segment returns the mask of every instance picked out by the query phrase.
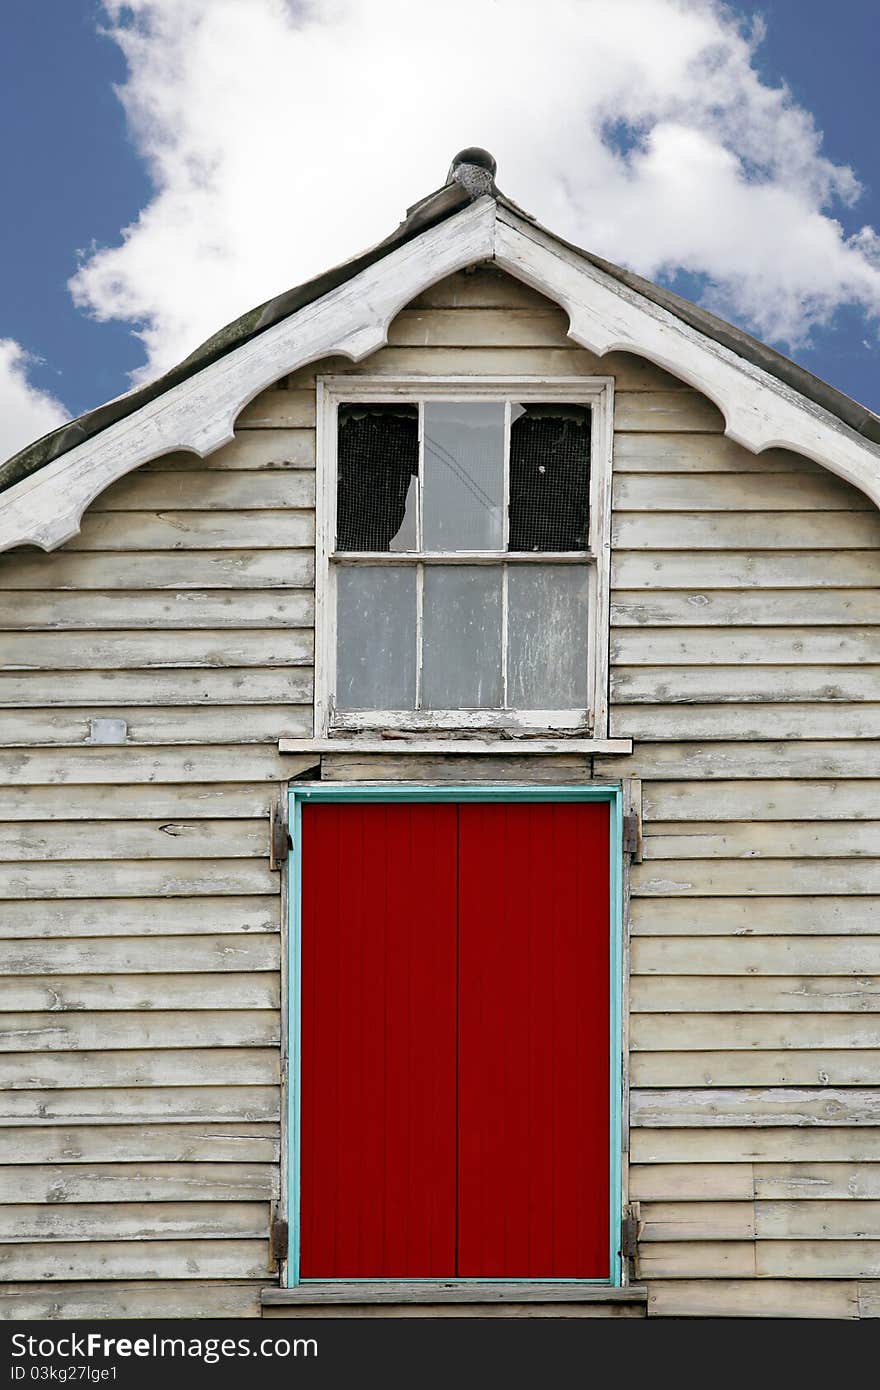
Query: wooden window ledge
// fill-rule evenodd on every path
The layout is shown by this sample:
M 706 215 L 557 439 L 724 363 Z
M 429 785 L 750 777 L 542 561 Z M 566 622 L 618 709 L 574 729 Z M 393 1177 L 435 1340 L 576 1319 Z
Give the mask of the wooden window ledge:
M 578 738 L 550 739 L 450 739 L 382 738 L 282 738 L 277 742 L 280 754 L 325 754 L 406 755 L 421 754 L 459 756 L 467 755 L 518 756 L 565 755 L 628 755 L 632 753 L 632 739 L 600 739 Z
M 433 1283 L 420 1281 L 415 1283 L 328 1283 L 298 1284 L 295 1289 L 264 1289 L 259 1296 L 264 1308 L 316 1308 L 334 1304 L 358 1305 L 369 1304 L 644 1304 L 648 1299 L 648 1289 L 642 1284 L 629 1284 L 623 1289 L 612 1289 L 606 1284 L 548 1283 Z

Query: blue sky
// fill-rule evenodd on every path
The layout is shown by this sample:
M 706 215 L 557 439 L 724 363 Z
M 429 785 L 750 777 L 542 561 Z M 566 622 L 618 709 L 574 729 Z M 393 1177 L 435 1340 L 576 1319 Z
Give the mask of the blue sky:
M 233 66 L 225 89 L 255 121 L 252 143 L 266 201 L 265 218 L 239 215 L 256 198 L 238 158 L 212 180 L 211 168 L 227 158 L 211 146 L 213 128 L 223 129 L 224 85 L 211 77 L 248 41 L 240 60 L 258 84 L 262 52 L 271 70 L 275 29 L 288 45 L 291 80 L 315 61 L 330 64 L 356 41 L 366 0 L 328 0 L 329 10 L 350 6 L 349 28 L 314 23 L 305 38 L 290 27 L 297 15 L 280 0 L 214 0 L 210 16 L 203 0 L 141 0 L 132 8 L 92 0 L 8 0 L 0 12 L 0 127 L 7 195 L 0 260 L 0 339 L 14 340 L 30 359 L 17 369 L 35 394 L 46 393 L 75 415 L 129 388 L 131 373 L 160 370 L 235 313 L 389 231 L 407 204 L 442 181 L 448 156 L 498 121 L 478 109 L 463 140 L 451 116 L 401 151 L 398 181 L 376 185 L 375 208 L 369 206 L 371 185 L 357 182 L 372 150 L 377 164 L 400 130 L 386 120 L 364 134 L 356 112 L 342 110 L 333 124 L 303 71 L 301 108 L 277 107 Z M 705 241 L 688 249 L 687 216 L 663 230 L 662 266 L 651 266 L 651 248 L 633 240 L 624 192 L 614 216 L 594 218 L 603 153 L 592 145 L 582 191 L 575 187 L 581 136 L 573 128 L 563 170 L 539 172 L 542 107 L 539 94 L 533 113 L 538 130 L 535 158 L 499 152 L 501 186 L 560 232 L 706 301 L 779 345 L 812 371 L 880 411 L 879 293 L 872 286 L 852 296 L 835 280 L 829 289 L 825 254 L 815 253 L 816 292 L 825 306 L 786 343 L 785 334 L 797 316 L 791 297 L 812 295 L 810 253 L 804 251 L 787 302 L 768 317 L 761 306 L 772 295 L 775 269 L 789 271 L 786 241 L 755 247 L 762 264 L 750 280 L 747 250 L 732 257 L 735 288 L 717 289 L 730 251 Z M 824 198 L 824 210 L 852 237 L 864 224 L 880 229 L 880 97 L 876 80 L 880 43 L 876 0 L 762 0 L 728 7 L 728 17 L 762 16 L 767 33 L 751 54 L 752 75 L 768 88 L 786 82 L 794 105 L 810 116 L 824 135 L 820 154 L 837 166 L 851 166 L 863 189 L 850 207 L 841 198 Z M 343 169 L 362 211 L 345 227 L 322 177 Z M 779 139 L 772 178 L 785 186 L 787 129 L 769 122 L 767 143 Z M 710 65 L 683 118 L 698 133 Z M 639 140 L 656 116 L 634 114 L 621 98 L 622 117 Z M 407 36 L 405 56 L 437 47 L 427 29 Z M 561 119 L 548 94 L 546 143 L 557 149 Z M 657 119 L 672 126 L 680 119 L 669 96 L 660 96 Z M 267 243 L 264 220 L 287 221 L 292 232 Z M 146 210 L 147 222 L 133 239 L 122 235 Z M 84 264 L 76 305 L 67 282 Z M 595 20 L 608 0 L 581 0 Z M 296 148 L 313 149 L 307 180 Z M 762 137 L 758 114 L 743 146 Z M 190 167 L 202 158 L 209 173 L 193 178 Z M 273 177 L 292 186 L 282 194 L 270 187 Z M 496 0 L 474 0 L 473 9 L 491 9 Z M 682 237 L 682 266 L 676 264 L 676 235 Z M 198 298 L 191 285 L 207 265 Z M 814 176 L 800 170 L 790 177 L 805 184 Z M 108 21 L 117 25 L 115 36 L 98 32 Z M 658 11 L 677 0 L 647 0 Z

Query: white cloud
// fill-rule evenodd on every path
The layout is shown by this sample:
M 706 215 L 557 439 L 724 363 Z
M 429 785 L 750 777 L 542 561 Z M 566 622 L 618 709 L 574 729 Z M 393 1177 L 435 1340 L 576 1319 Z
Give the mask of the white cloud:
M 795 346 L 848 303 L 871 319 L 880 309 L 879 241 L 870 227 L 848 237 L 835 217 L 860 194 L 853 171 L 825 159 L 814 120 L 782 89 L 764 84 L 754 65 L 761 31 L 749 30 L 717 0 L 445 0 L 442 6 L 383 0 L 105 0 L 106 22 L 129 62 L 129 77 L 120 91 L 136 146 L 150 164 L 156 195 L 116 246 L 91 252 L 71 284 L 76 300 L 99 318 L 133 321 L 145 343 L 147 376 L 165 369 L 231 316 L 347 257 L 388 232 L 409 204 L 443 181 L 451 154 L 466 144 L 486 144 L 498 157 L 500 186 L 556 231 L 651 278 L 681 268 L 707 278 L 707 301 L 765 337 Z
M 28 378 L 28 372 L 36 360 L 14 339 L 0 339 L 0 461 L 5 460 L 32 440 L 52 430 L 69 418 L 68 412 L 52 395 L 32 385 Z

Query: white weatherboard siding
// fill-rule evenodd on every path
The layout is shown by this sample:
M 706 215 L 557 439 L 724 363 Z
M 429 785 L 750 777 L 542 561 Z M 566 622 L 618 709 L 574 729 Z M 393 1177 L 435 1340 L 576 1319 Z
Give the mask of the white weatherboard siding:
M 632 757 L 323 756 L 324 778 L 571 782 L 591 775 L 642 779 L 643 860 L 632 869 L 631 1197 L 642 1204 L 641 1272 L 655 1313 L 869 1316 L 880 1307 L 880 519 L 861 492 L 796 454 L 775 449 L 757 457 L 724 435 L 722 414 L 701 395 L 645 360 L 617 352 L 597 359 L 571 342 L 567 314 L 516 281 L 486 270 L 441 281 L 391 322 L 388 345 L 354 366 L 347 357 L 324 358 L 255 397 L 238 418 L 234 440 L 206 457 L 167 454 L 123 477 L 93 502 L 78 534 L 52 555 L 24 548 L 0 557 L 0 1086 L 1 1316 L 259 1315 L 259 1289 L 277 1278 L 269 1254 L 269 1217 L 279 1189 L 281 882 L 268 868 L 268 817 L 286 779 L 315 765 L 315 754 L 279 755 L 278 742 L 312 733 L 315 375 L 333 372 L 614 376 L 616 408 L 610 736 L 636 739 Z M 94 743 L 94 719 L 124 719 L 125 745 Z

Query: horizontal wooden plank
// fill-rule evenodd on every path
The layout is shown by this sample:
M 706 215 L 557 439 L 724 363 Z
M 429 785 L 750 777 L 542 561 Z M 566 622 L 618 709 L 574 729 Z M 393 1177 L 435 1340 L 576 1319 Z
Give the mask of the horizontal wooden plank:
M 286 384 L 269 388 L 257 396 L 241 410 L 235 421 L 235 430 L 266 428 L 280 429 L 314 427 L 316 420 L 316 400 L 314 387 L 296 390 L 289 389 Z
M 3 639 L 4 664 L 8 670 L 40 669 L 54 671 L 93 669 L 258 666 L 280 666 L 311 663 L 313 653 L 312 631 L 289 628 L 232 632 L 223 630 L 179 631 L 126 631 L 94 633 L 85 641 L 74 642 L 66 632 L 6 634 Z
M 0 979 L 0 1014 L 49 1011 L 54 1015 L 82 1010 L 111 1011 L 196 1010 L 225 1008 L 266 1010 L 280 1008 L 280 976 L 274 972 L 232 972 L 209 974 L 53 975 L 49 981 L 32 975 Z
M 844 1199 L 880 1199 L 880 1164 L 866 1163 L 801 1163 L 757 1164 L 753 1166 L 755 1196 L 764 1199 L 792 1199 L 799 1202 L 817 1200 Z M 641 1171 L 651 1171 L 650 1166 Z
M 818 1240 L 764 1240 L 756 1243 L 756 1273 L 761 1277 L 821 1277 L 848 1278 L 854 1276 L 877 1277 L 880 1273 L 880 1239 L 859 1241 L 822 1239 Z
M 228 471 L 202 467 L 197 469 L 162 471 L 136 471 L 113 484 L 95 499 L 90 509 L 91 516 L 104 513 L 165 512 L 172 510 L 204 511 L 210 508 L 218 512 L 293 508 L 298 509 L 314 508 L 315 502 L 315 476 L 312 469 L 245 471 Z
M 286 378 L 291 389 L 301 390 L 314 380 L 315 375 L 382 376 L 410 375 L 441 376 L 596 376 L 597 358 L 568 339 L 567 346 L 538 348 L 509 346 L 421 347 L 388 346 L 370 354 L 358 364 L 343 356 L 329 356 L 316 363 L 308 364 Z M 668 418 L 701 419 L 697 405 L 690 412 L 683 408 L 676 417 L 670 406 Z M 691 393 L 696 403 L 702 399 L 695 393 Z M 690 428 L 707 428 L 697 423 Z M 686 393 L 669 391 L 669 395 Z M 615 427 L 619 419 L 615 411 Z
M 151 630 L 298 627 L 308 626 L 314 622 L 314 599 L 310 591 L 290 589 L 275 591 L 263 588 L 252 591 L 239 588 L 231 591 L 183 589 L 172 595 L 164 591 L 141 592 L 71 591 L 0 592 L 0 630 L 92 630 L 105 631 L 147 628 Z
M 635 1164 L 629 1168 L 629 1198 L 638 1201 L 718 1201 L 751 1202 L 756 1194 L 752 1163 L 741 1163 L 667 1164 Z M 59 1169 L 58 1173 L 63 1174 L 67 1170 Z M 31 1170 L 20 1169 L 25 1173 Z
M 755 1232 L 758 1239 L 846 1239 L 861 1240 L 875 1238 L 880 1227 L 880 1201 L 855 1199 L 847 1200 L 759 1200 L 755 1202 Z
M 0 941 L 0 977 L 77 974 L 95 976 L 122 974 L 249 972 L 276 972 L 280 963 L 280 941 L 276 935 L 228 934 L 125 937 L 80 937 L 65 939 L 57 937 Z
M 835 512 L 814 511 L 766 512 L 640 513 L 616 512 L 612 522 L 612 543 L 619 550 L 668 551 L 810 551 L 828 549 L 835 551 L 877 549 L 880 545 L 880 515 L 874 508 L 869 511 Z
M 250 1278 L 265 1277 L 269 1274 L 267 1241 L 246 1239 L 218 1240 L 172 1240 L 140 1241 L 113 1241 L 34 1243 L 3 1246 L 0 1250 L 0 1276 L 5 1281 L 34 1281 L 82 1279 L 155 1279 Z
M 756 552 L 702 551 L 697 552 L 661 550 L 656 552 L 618 552 L 612 556 L 612 582 L 615 588 L 634 590 L 639 589 L 729 590 L 778 589 L 863 588 L 877 585 L 880 573 L 880 554 L 875 550 L 845 550 L 840 553 L 804 551 L 785 552 L 760 550 Z
M 649 822 L 645 829 L 643 854 L 646 859 L 720 858 L 778 859 L 827 857 L 876 857 L 880 852 L 880 820 L 846 821 L 768 822 L 760 821 L 742 822 L 731 821 Z
M 802 475 L 696 473 L 670 474 L 633 473 L 616 476 L 613 492 L 613 505 L 618 512 L 778 512 L 853 512 L 874 510 L 870 499 L 827 472 Z M 638 399 L 650 402 L 655 397 L 647 395 Z M 618 393 L 615 405 L 622 399 Z
M 623 758 L 601 755 L 594 757 L 594 776 L 639 776 L 644 779 L 723 779 L 757 777 L 767 779 L 778 777 L 821 779 L 826 778 L 879 778 L 880 774 L 880 742 L 863 740 L 811 740 L 774 742 L 762 740 L 751 742 L 725 741 L 713 742 L 641 743 L 636 757 Z
M 690 1279 L 702 1277 L 725 1278 L 749 1278 L 755 1276 L 755 1243 L 744 1241 L 665 1242 L 647 1243 L 639 1248 L 639 1277 L 651 1281 L 660 1278 L 686 1277 Z
M 880 1012 L 880 977 L 775 976 L 768 978 L 717 976 L 674 975 L 639 977 L 632 981 L 630 995 L 633 1012 L 801 1012 L 812 1013 L 835 1012 Z
M 243 742 L 277 745 L 280 739 L 310 736 L 314 718 L 312 705 L 234 704 L 191 709 L 183 719 L 179 708 L 114 706 L 102 708 L 99 716 L 122 720 L 125 726 L 122 744 L 127 748 L 174 744 L 187 745 L 225 744 L 236 738 Z M 0 710 L 0 747 L 85 746 L 102 742 L 93 727 L 94 709 L 73 712 L 65 710 Z M 247 699 L 247 686 L 261 681 L 261 674 L 251 673 L 238 697 Z
M 280 897 L 225 896 L 218 900 L 210 896 L 192 898 L 150 899 L 140 897 L 130 898 L 11 902 L 0 901 L 0 939 L 12 940 L 42 938 L 57 943 L 61 937 L 163 937 L 252 933 L 279 933 L 281 920 Z
M 724 420 L 718 408 L 706 398 L 689 390 L 676 389 L 672 391 L 635 392 L 620 390 L 615 393 L 614 414 L 614 433 L 629 431 L 652 433 L 668 431 L 724 431 Z
M 159 710 L 172 706 L 239 706 L 245 702 L 250 712 L 254 705 L 311 705 L 313 694 L 313 674 L 310 667 L 262 667 L 256 675 L 253 667 L 168 670 L 131 670 L 65 671 L 62 681 L 55 671 L 0 674 L 0 706 L 17 709 L 55 707 L 116 707 L 134 709 L 133 720 L 141 731 L 156 727 L 163 717 L 154 715 L 149 707 L 154 706 Z
M 716 628 L 688 628 L 614 629 L 611 641 L 611 660 L 616 665 L 755 665 L 880 664 L 880 627 L 856 627 L 830 630 L 819 627 L 722 627 Z M 828 681 L 833 684 L 833 672 Z
M 845 936 L 871 936 L 876 933 L 880 910 L 880 897 L 829 896 L 816 898 L 752 897 L 742 899 L 722 898 L 683 901 L 679 899 L 633 899 L 630 905 L 630 924 L 633 935 L 649 937 L 662 936 L 709 937 L 822 936 L 834 934 Z M 810 950 L 806 940 L 803 949 Z
M 0 1319 L 13 1321 L 68 1320 L 219 1318 L 259 1318 L 261 1314 L 259 1298 L 262 1281 L 243 1282 L 231 1279 L 181 1283 L 173 1280 L 135 1282 L 124 1281 L 76 1283 L 53 1281 L 47 1284 L 8 1284 L 0 1289 Z
M 189 1163 L 45 1165 L 41 1166 L 10 1166 L 3 1169 L 0 1202 L 65 1204 L 76 1203 L 243 1202 L 266 1202 L 278 1194 L 278 1171 L 271 1163 Z
M 148 590 L 307 588 L 314 584 L 314 556 L 310 550 L 260 549 L 197 550 L 185 553 L 162 551 L 161 558 L 148 552 L 75 554 L 63 549 L 48 554 L 34 553 L 33 548 L 22 548 L 0 555 L 0 588 L 4 591 L 110 591 L 122 589 Z
M 237 428 L 234 440 L 202 458 L 191 452 L 179 451 L 164 455 L 143 467 L 135 476 L 158 472 L 203 471 L 278 470 L 299 469 L 315 466 L 315 428 L 306 426 L 286 428 Z
M 667 897 L 732 895 L 743 896 L 774 894 L 786 895 L 857 894 L 875 894 L 880 892 L 880 860 L 826 859 L 808 860 L 712 860 L 690 859 L 655 861 L 634 865 L 631 874 L 631 889 L 634 895 Z
M 232 819 L 265 818 L 278 802 L 278 793 L 271 786 L 240 784 L 197 784 L 107 788 L 91 786 L 0 787 L 0 821 L 80 820 L 186 820 L 190 818 Z
M 11 863 L 0 866 L 0 899 L 93 897 L 98 888 L 104 897 L 140 895 L 149 896 L 172 896 L 279 893 L 279 875 L 269 870 L 268 862 L 240 858 L 215 860 L 170 859 L 165 861 L 116 860 L 99 862 Z
M 280 1057 L 275 1047 L 252 1048 L 240 1046 L 157 1050 L 142 1049 L 84 1052 L 25 1052 L 0 1054 L 0 1090 L 76 1090 L 86 1078 L 91 1091 L 102 1087 L 148 1087 L 175 1086 L 184 1078 L 189 1087 L 275 1086 L 279 1081 Z
M 631 1162 L 643 1164 L 749 1162 L 874 1162 L 880 1160 L 880 1128 L 825 1127 L 807 1126 L 803 1127 L 739 1128 L 636 1128 L 631 1131 Z
M 755 454 L 725 435 L 714 433 L 658 433 L 619 434 L 614 440 L 614 470 L 616 474 L 634 473 L 657 474 L 754 473 L 764 475 L 779 474 L 824 475 L 826 471 L 819 465 L 789 450 L 774 448 Z M 664 374 L 666 380 L 658 385 L 658 389 L 674 389 L 674 382 Z
M 711 821 L 816 821 L 823 822 L 871 820 L 872 808 L 880 805 L 880 781 L 792 780 L 748 779 L 705 784 L 682 782 L 646 782 L 643 789 L 643 814 L 646 822 Z
M 549 755 L 530 758 L 526 755 L 500 756 L 485 754 L 458 757 L 427 755 L 394 755 L 386 757 L 375 754 L 364 755 L 352 753 L 343 755 L 323 755 L 321 762 L 321 779 L 335 782 L 362 781 L 410 781 L 454 784 L 485 783 L 510 781 L 517 782 L 558 784 L 560 780 L 580 780 L 589 775 L 589 758 L 584 755 Z
M 156 1125 L 173 1122 L 192 1123 L 260 1121 L 277 1122 L 281 1113 L 278 1086 L 227 1086 L 155 1086 L 115 1088 L 78 1086 L 72 1089 L 17 1089 L 0 1093 L 0 1128 L 42 1123 L 60 1123 L 78 1126 L 86 1124 L 115 1126 L 133 1123 Z
M 649 1316 L 663 1317 L 855 1319 L 859 1317 L 858 1286 L 855 1280 L 756 1279 L 714 1279 L 698 1280 L 684 1278 L 668 1281 L 652 1280 L 649 1289 Z
M 73 750 L 47 749 L 0 752 L 0 785 L 140 785 L 146 783 L 194 783 L 282 782 L 316 766 L 314 756 L 279 755 L 274 748 L 231 744 L 226 746 L 154 747 L 135 751 L 125 746 L 82 748 Z
M 132 859 L 268 858 L 268 819 L 200 819 L 144 820 L 106 823 L 102 821 L 17 821 L 0 823 L 0 862 L 17 861 Z
M 278 1124 L 224 1121 L 219 1123 L 101 1124 L 72 1125 L 51 1123 L 9 1127 L 0 1126 L 0 1162 L 7 1165 L 19 1163 L 31 1165 L 94 1162 L 135 1163 L 158 1161 L 175 1163 L 190 1162 L 248 1162 L 277 1163 L 279 1150 Z
M 389 326 L 388 344 L 393 347 L 550 347 L 570 349 L 573 344 L 567 335 L 568 317 L 559 307 L 546 300 L 540 305 L 527 308 L 471 308 L 464 312 L 459 308 L 409 307 L 398 313 Z M 601 359 L 594 358 L 595 370 L 601 371 Z
M 208 1010 L 132 1012 L 115 1015 L 85 1012 L 61 1015 L 32 1012 L 4 1015 L 0 1021 L 0 1051 L 17 1052 L 32 1050 L 92 1050 L 146 1048 L 228 1047 L 237 1045 L 268 1046 L 279 1042 L 279 1023 L 277 1013 L 272 1009 Z
M 745 1125 L 759 1127 L 803 1125 L 852 1126 L 876 1126 L 880 1120 L 880 1089 L 874 1087 L 846 1088 L 823 1087 L 811 1088 L 717 1088 L 701 1087 L 693 1089 L 642 1090 L 635 1087 L 630 1094 L 630 1120 L 633 1127 L 729 1127 Z
M 314 544 L 314 513 L 310 510 L 277 509 L 216 512 L 210 511 L 168 510 L 158 514 L 135 512 L 98 513 L 90 509 L 83 517 L 81 533 L 66 543 L 66 551 L 124 551 L 237 550 L 257 548 L 311 548 Z
M 787 1048 L 820 1049 L 862 1048 L 875 1049 L 880 1047 L 880 1018 L 876 1015 L 841 1014 L 780 1014 L 695 1013 L 688 1015 L 645 1014 L 633 1016 L 631 1023 L 631 1045 L 635 1050 L 651 1052 L 754 1049 L 763 1051 Z
M 876 622 L 880 605 L 880 590 L 873 588 L 812 589 L 806 586 L 802 589 L 748 590 L 739 592 L 727 590 L 664 590 L 659 587 L 651 592 L 618 588 L 612 592 L 611 619 L 613 627 L 693 626 L 698 627 L 816 625 L 869 625 Z M 878 558 L 877 577 L 880 582 L 880 562 Z
M 633 1086 L 661 1088 L 669 1087 L 730 1086 L 854 1086 L 875 1084 L 880 1066 L 880 1053 L 874 1049 L 845 1048 L 830 1050 L 822 1047 L 713 1051 L 711 1042 L 707 1042 L 704 1050 L 655 1051 L 636 1052 L 631 1056 L 630 1081 Z
M 647 1202 L 641 1205 L 639 1233 L 640 1252 L 644 1243 L 667 1241 L 744 1240 L 754 1239 L 756 1234 L 755 1209 L 753 1201 L 686 1201 Z
M 880 969 L 880 937 L 812 936 L 792 938 L 756 936 L 710 940 L 680 937 L 637 939 L 631 944 L 631 968 L 634 975 L 725 976 L 772 977 L 793 975 L 796 971 L 805 976 L 867 976 Z
M 765 703 L 688 705 L 617 704 L 611 710 L 610 733 L 612 737 L 677 741 L 689 737 L 719 740 L 781 738 L 794 739 L 853 738 L 876 739 L 880 734 L 880 704 L 825 702 L 796 704 Z M 870 668 L 876 692 L 880 691 L 880 672 Z
M 264 1238 L 268 1236 L 268 1204 L 264 1202 L 226 1201 L 165 1202 L 139 1203 L 69 1203 L 0 1205 L 0 1245 L 21 1241 L 57 1241 L 148 1240 L 178 1237 L 239 1239 L 243 1237 Z

